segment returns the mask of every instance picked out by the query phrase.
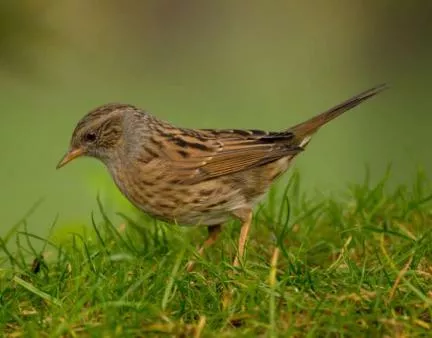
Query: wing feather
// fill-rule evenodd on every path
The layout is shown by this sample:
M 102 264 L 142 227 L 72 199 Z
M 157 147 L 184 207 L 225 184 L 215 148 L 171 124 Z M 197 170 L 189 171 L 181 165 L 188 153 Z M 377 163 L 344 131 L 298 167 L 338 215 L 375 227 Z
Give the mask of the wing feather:
M 277 160 L 284 157 L 299 154 L 303 149 L 293 142 L 294 138 L 292 132 L 270 133 L 262 131 L 212 130 L 183 130 L 167 138 L 165 134 L 162 142 L 167 142 L 165 149 L 169 149 L 166 153 L 170 160 L 170 167 L 175 170 L 179 180 L 190 184 L 255 168 Z

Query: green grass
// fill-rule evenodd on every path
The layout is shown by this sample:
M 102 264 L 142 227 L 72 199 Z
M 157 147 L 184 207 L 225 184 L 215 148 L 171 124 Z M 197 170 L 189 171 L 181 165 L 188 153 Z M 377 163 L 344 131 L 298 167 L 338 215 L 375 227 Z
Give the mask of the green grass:
M 285 191 L 272 190 L 266 203 L 257 211 L 245 261 L 241 268 L 235 270 L 231 264 L 234 255 L 239 228 L 238 223 L 228 224 L 218 243 L 200 260 L 192 273 L 185 272 L 185 265 L 195 252 L 194 247 L 206 236 L 203 229 L 186 229 L 159 223 L 139 214 L 123 215 L 124 224 L 114 224 L 106 217 L 102 206 L 93 216 L 88 231 L 71 232 L 61 241 L 51 236 L 46 240 L 27 232 L 24 219 L 0 242 L 0 332 L 9 337 L 103 336 L 108 337 L 167 336 L 188 337 L 323 336 L 407 337 L 424 336 L 432 330 L 432 189 L 426 177 L 420 173 L 413 187 L 401 186 L 390 192 L 386 185 L 387 178 L 373 186 L 367 178 L 364 183 L 351 186 L 345 196 L 312 198 L 300 194 L 298 174 L 294 174 Z

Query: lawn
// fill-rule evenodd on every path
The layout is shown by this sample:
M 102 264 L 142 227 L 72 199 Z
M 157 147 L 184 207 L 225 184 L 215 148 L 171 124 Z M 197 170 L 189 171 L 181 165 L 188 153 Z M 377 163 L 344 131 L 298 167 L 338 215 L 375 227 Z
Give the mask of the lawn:
M 0 241 L 0 331 L 7 337 L 118 337 L 254 337 L 258 336 L 401 337 L 426 336 L 432 329 L 432 188 L 425 174 L 419 173 L 412 186 L 388 187 L 386 178 L 373 185 L 367 177 L 361 184 L 353 184 L 337 196 L 313 196 L 301 194 L 299 173 L 294 173 L 285 190 L 273 189 L 264 204 L 257 208 L 245 259 L 239 269 L 232 266 L 239 229 L 237 221 L 227 224 L 218 242 L 203 258 L 199 258 L 194 272 L 185 272 L 186 262 L 196 255 L 195 246 L 206 237 L 205 229 L 187 229 L 157 222 L 138 213 L 121 215 L 124 221 L 114 225 L 106 215 L 103 205 L 90 217 L 87 230 L 68 231 L 61 240 L 53 235 L 41 238 L 27 231 L 25 217 Z

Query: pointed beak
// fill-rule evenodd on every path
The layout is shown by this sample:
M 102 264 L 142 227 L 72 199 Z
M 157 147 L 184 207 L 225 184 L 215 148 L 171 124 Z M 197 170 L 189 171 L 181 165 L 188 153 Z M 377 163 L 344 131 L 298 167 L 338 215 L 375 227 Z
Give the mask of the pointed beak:
M 84 154 L 84 150 L 80 148 L 76 149 L 73 149 L 67 152 L 65 155 L 58 164 L 56 168 L 59 169 L 76 158 L 83 155 Z

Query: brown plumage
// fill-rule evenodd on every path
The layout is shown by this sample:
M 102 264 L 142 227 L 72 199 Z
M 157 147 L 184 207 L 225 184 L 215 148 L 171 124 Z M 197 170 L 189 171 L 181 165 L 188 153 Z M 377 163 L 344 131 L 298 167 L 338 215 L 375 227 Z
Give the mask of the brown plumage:
M 128 104 L 108 104 L 97 108 L 87 114 L 77 125 L 73 133 L 69 151 L 58 165 L 59 168 L 78 156 L 89 156 L 97 158 L 105 164 L 122 193 L 139 209 L 159 219 L 183 225 L 206 225 L 209 229 L 209 237 L 199 251 L 201 255 L 203 250 L 215 241 L 223 223 L 232 217 L 238 218 L 242 223 L 238 252 L 234 264 L 238 265 L 243 253 L 252 217 L 252 210 L 257 201 L 263 196 L 275 179 L 287 170 L 293 158 L 305 149 L 312 135 L 323 125 L 385 89 L 385 84 L 366 91 L 306 121 L 288 129 L 278 132 L 267 132 L 259 130 L 236 130 L 190 129 L 178 128 L 153 116 L 147 112 Z

